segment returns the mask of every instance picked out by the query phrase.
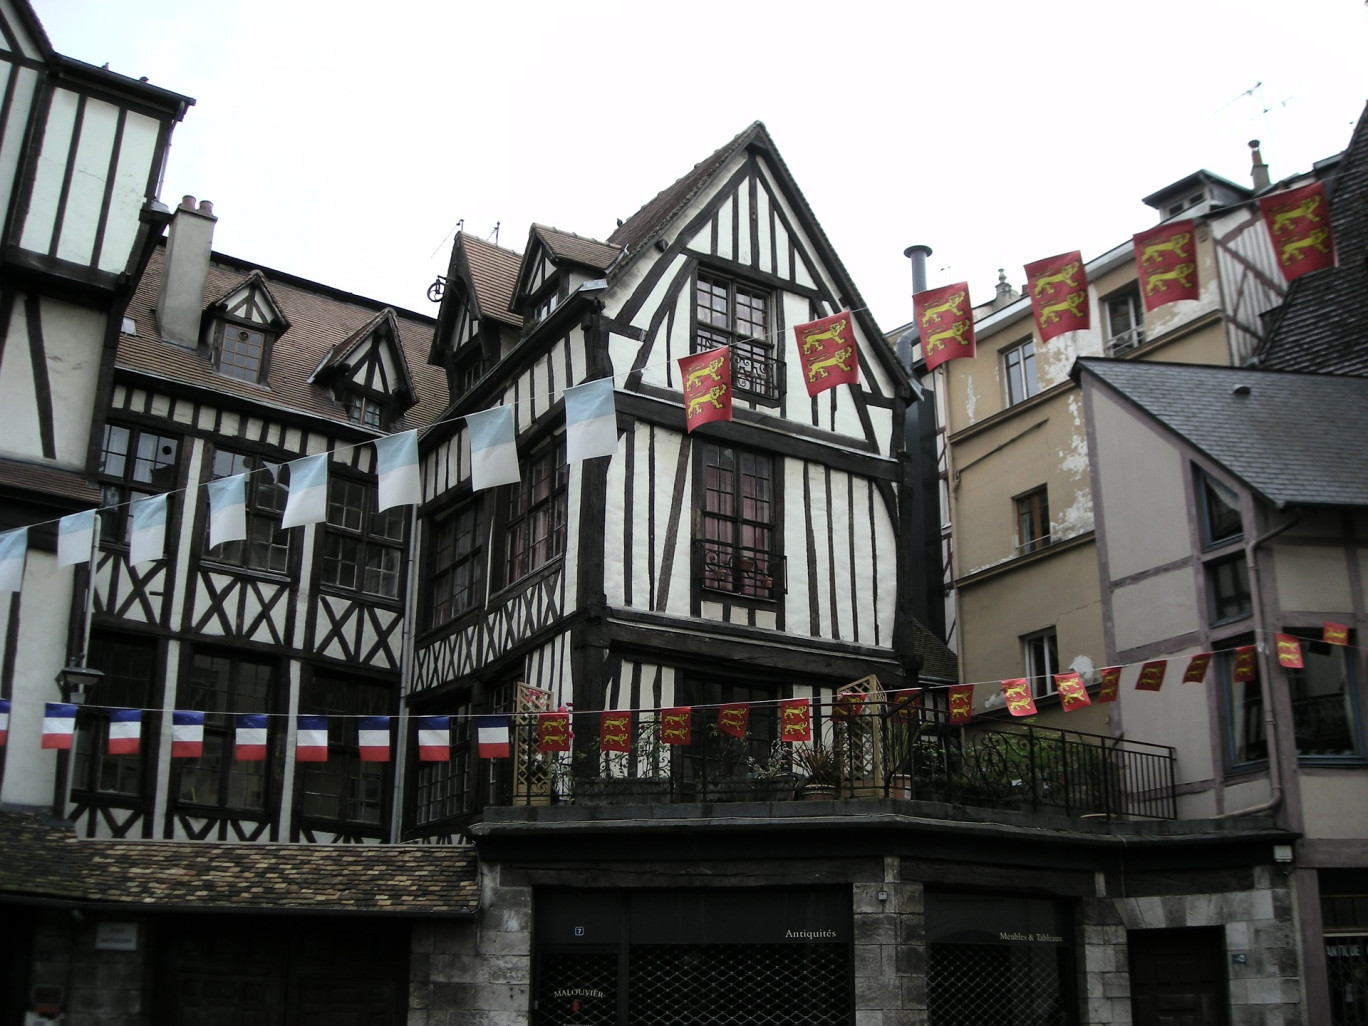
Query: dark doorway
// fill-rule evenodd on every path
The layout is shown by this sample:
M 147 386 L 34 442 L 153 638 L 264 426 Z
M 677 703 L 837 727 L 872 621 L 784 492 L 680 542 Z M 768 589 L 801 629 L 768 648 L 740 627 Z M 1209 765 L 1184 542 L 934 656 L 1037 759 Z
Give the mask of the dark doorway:
M 405 1022 L 410 931 L 408 924 L 353 920 L 237 916 L 174 918 L 160 925 L 157 997 L 162 1006 L 157 1020 L 175 1026 L 398 1026 Z
M 1225 949 L 1222 928 L 1215 927 L 1133 931 L 1128 936 L 1133 1021 L 1135 1026 L 1227 1026 L 1228 992 L 1225 968 Z

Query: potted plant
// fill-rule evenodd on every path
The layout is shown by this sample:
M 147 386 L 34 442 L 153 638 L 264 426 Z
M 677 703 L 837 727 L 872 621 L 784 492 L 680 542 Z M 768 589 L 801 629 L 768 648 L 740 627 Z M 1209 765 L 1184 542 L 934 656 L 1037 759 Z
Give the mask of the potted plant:
M 794 749 L 794 761 L 805 775 L 806 779 L 800 790 L 800 796 L 806 800 L 822 800 L 836 797 L 841 780 L 840 763 L 836 751 L 831 748 L 806 747 Z

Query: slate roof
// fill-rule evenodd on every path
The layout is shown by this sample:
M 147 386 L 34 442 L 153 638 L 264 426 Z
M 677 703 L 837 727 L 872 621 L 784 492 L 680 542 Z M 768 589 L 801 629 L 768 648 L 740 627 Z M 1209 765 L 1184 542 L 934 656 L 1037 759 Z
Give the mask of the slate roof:
M 1291 284 L 1274 326 L 1258 354 L 1259 365 L 1270 369 L 1330 372 L 1368 376 L 1368 105 L 1364 108 L 1338 171 L 1331 196 L 1331 219 L 1339 265 L 1303 275 Z
M 481 314 L 514 327 L 521 327 L 524 319 L 510 309 L 523 255 L 463 233 L 460 237 L 460 244 L 464 252 Z
M 604 243 L 544 225 L 534 224 L 531 231 L 541 239 L 551 257 L 557 260 L 565 259 L 603 271 L 608 268 L 621 252 L 621 246 Z
M 1368 435 L 1368 377 L 1085 358 L 1076 362 L 1074 374 L 1089 373 L 1216 462 L 1268 502 L 1280 508 L 1290 506 L 1368 507 L 1368 449 L 1362 442 Z
M 227 295 L 259 269 L 273 299 L 290 326 L 272 345 L 268 377 L 262 385 L 216 373 L 207 346 L 193 350 L 160 340 L 155 313 L 165 252 L 164 241 L 155 251 L 125 314 L 136 321 L 137 336 L 121 335 L 116 365 L 174 381 L 347 424 L 347 413 L 324 386 L 309 383 L 309 377 L 328 355 L 386 308 L 379 303 L 215 253 L 211 259 L 205 291 L 205 307 Z M 447 391 L 444 373 L 426 364 L 435 321 L 412 312 L 394 310 L 416 393 L 417 404 L 389 427 L 393 432 L 435 421 L 445 404 Z
M 464 916 L 476 913 L 479 897 L 479 872 L 474 850 L 468 847 L 412 845 L 341 845 L 78 839 L 69 824 L 37 815 L 0 810 L 0 899 L 127 905 L 158 911 L 228 909 L 273 912 Z

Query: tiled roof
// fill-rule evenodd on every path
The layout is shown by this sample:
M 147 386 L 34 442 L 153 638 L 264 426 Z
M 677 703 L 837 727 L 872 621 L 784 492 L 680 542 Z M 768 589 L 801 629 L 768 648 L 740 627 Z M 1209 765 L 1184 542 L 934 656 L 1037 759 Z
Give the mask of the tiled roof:
M 100 502 L 101 491 L 98 485 L 89 482 L 80 474 L 63 469 L 0 457 L 0 488 L 8 492 L 22 492 L 48 496 L 55 496 L 94 506 Z
M 0 894 L 6 898 L 136 905 L 145 909 L 216 909 L 406 915 L 473 915 L 479 903 L 479 869 L 473 848 L 455 846 L 286 844 L 77 839 L 69 824 L 18 812 L 0 812 Z
M 531 231 L 540 238 L 553 259 L 566 259 L 603 271 L 615 260 L 622 248 L 539 224 L 534 224 Z
M 1368 375 L 1368 149 L 1368 106 L 1364 109 L 1338 171 L 1331 196 L 1331 219 L 1337 253 L 1337 266 L 1309 273 L 1293 281 L 1273 329 L 1259 353 L 1259 364 L 1265 368 Z
M 1091 374 L 1226 469 L 1274 506 L 1321 506 L 1368 507 L 1368 448 L 1361 443 L 1368 435 L 1368 378 L 1348 376 L 1085 358 L 1078 361 L 1077 368 Z
M 471 276 L 481 314 L 514 327 L 522 327 L 522 317 L 512 312 L 511 307 L 522 255 L 486 242 L 476 237 L 462 233 L 459 239 Z
M 264 384 L 255 384 L 216 373 L 206 345 L 193 350 L 160 340 L 155 311 L 166 246 L 160 245 L 154 253 L 125 314 L 135 320 L 138 335 L 120 337 L 117 366 L 245 399 L 292 410 L 346 424 L 346 412 L 327 388 L 307 382 L 310 375 L 339 343 L 346 341 L 384 309 L 380 304 L 269 270 L 261 272 L 272 297 L 291 326 L 272 345 L 268 378 Z M 433 320 L 405 311 L 395 311 L 418 401 L 391 429 L 396 431 L 429 423 L 440 414 L 448 395 L 442 370 L 428 366 L 426 361 L 434 327 Z M 254 268 L 233 258 L 215 254 L 209 266 L 205 306 L 227 295 L 250 276 Z
M 608 238 L 608 242 L 634 253 L 650 242 L 697 193 L 704 187 L 731 156 L 749 142 L 757 131 L 763 131 L 763 125 L 756 121 L 670 186 L 658 194 L 619 226 Z

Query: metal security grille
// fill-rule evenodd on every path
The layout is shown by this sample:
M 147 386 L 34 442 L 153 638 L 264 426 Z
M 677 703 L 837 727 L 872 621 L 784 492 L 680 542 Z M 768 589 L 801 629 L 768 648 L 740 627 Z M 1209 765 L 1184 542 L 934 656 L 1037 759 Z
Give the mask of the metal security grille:
M 1368 935 L 1330 936 L 1325 937 L 1327 972 L 1332 1013 L 1332 1026 L 1368 1026 Z
M 591 953 L 547 953 L 542 956 L 537 991 L 537 1023 L 541 1026 L 561 1026 L 568 1023 L 577 1026 L 615 1026 L 617 1002 L 617 971 L 618 955 L 614 952 Z
M 1072 1022 L 1062 990 L 1059 948 L 981 944 L 928 944 L 928 1026 L 1064 1026 Z
M 852 1002 L 848 948 L 845 944 L 721 945 L 644 945 L 631 948 L 629 972 L 629 1023 L 636 1026 L 848 1026 Z

